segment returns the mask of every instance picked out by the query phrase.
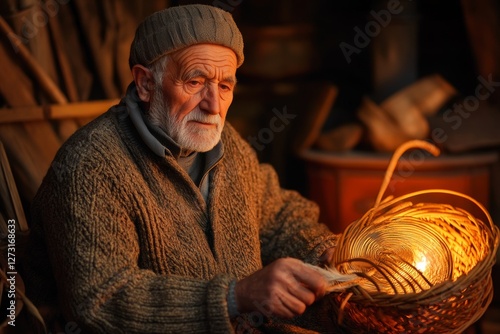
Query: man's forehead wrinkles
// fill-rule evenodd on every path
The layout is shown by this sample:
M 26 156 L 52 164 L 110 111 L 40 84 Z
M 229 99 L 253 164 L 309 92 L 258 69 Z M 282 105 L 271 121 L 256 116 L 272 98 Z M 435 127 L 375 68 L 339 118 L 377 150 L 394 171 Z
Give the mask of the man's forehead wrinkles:
M 217 67 L 212 65 L 202 64 L 194 64 L 184 70 L 183 77 L 186 78 L 203 77 L 208 78 L 221 77 L 221 80 L 232 82 L 236 81 L 235 74 L 231 73 L 230 69 L 226 69 L 225 67 Z
M 206 71 L 211 71 L 219 69 L 225 70 L 229 70 L 233 64 L 230 60 L 223 58 L 209 59 L 208 57 L 198 58 L 191 57 L 182 61 L 177 63 L 180 65 L 186 67 L 197 67 L 202 68 Z
M 236 58 L 222 50 L 213 50 L 213 49 L 209 52 L 206 51 L 206 49 L 199 49 L 195 47 L 190 47 L 178 51 L 172 55 L 175 60 L 179 63 L 190 62 L 209 63 L 213 63 L 215 64 L 227 62 L 236 65 Z
M 190 78 L 201 77 L 207 78 L 211 76 L 209 71 L 203 69 L 197 68 L 196 68 L 189 70 L 189 69 L 185 71 L 183 76 L 188 79 Z
M 213 76 L 215 72 L 215 71 L 214 67 L 207 64 L 201 63 L 195 63 L 193 64 L 187 65 L 184 70 L 184 75 L 191 77 L 200 76 L 206 77 Z

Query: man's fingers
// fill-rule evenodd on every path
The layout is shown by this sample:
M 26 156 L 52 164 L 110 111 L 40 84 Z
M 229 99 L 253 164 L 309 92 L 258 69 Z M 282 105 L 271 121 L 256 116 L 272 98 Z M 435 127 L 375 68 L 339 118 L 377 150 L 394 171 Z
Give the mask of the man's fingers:
M 247 277 L 237 282 L 235 288 L 236 301 L 240 312 L 250 312 L 256 308 L 255 304 L 262 305 L 266 305 L 270 313 L 276 316 L 290 318 L 302 314 L 306 309 L 310 305 L 325 294 L 327 283 L 321 274 L 297 259 L 286 258 L 278 260 Z
M 308 288 L 301 283 L 297 281 L 296 283 L 288 287 L 288 292 L 299 300 L 306 305 L 309 306 L 315 302 L 316 298 L 316 294 L 313 292 Z
M 306 305 L 300 300 L 290 294 L 287 294 L 282 296 L 278 297 L 281 303 L 281 307 L 278 307 L 276 310 L 277 315 L 284 317 L 291 318 L 298 315 L 302 314 L 306 309 Z
M 303 263 L 301 267 L 293 273 L 296 280 L 301 283 L 307 289 L 313 293 L 317 298 L 323 296 L 325 292 L 327 287 L 327 283 L 323 276 L 313 269 L 308 267 Z

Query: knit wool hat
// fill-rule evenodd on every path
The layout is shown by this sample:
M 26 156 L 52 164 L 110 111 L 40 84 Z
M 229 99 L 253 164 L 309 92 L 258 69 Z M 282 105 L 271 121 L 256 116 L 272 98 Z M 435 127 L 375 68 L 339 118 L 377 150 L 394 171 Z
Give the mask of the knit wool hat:
M 156 12 L 147 17 L 137 28 L 130 52 L 129 63 L 130 68 L 137 64 L 147 66 L 165 54 L 170 53 L 195 44 L 206 43 L 222 45 L 232 49 L 237 57 L 237 68 L 241 65 L 244 59 L 243 50 L 243 38 L 231 14 L 219 8 L 207 5 L 198 4 L 172 7 Z

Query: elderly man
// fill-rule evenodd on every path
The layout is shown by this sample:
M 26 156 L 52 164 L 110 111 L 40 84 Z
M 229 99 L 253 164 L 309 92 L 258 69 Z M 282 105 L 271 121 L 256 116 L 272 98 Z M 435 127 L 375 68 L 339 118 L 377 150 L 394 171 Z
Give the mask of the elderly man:
M 304 313 L 308 307 L 324 295 L 327 281 L 303 262 L 318 263 L 335 246 L 336 238 L 325 226 L 318 223 L 318 207 L 295 192 L 281 189 L 275 171 L 268 165 L 259 163 L 253 150 L 225 120 L 236 84 L 236 70 L 244 61 L 242 37 L 230 14 L 218 8 L 202 5 L 190 5 L 170 8 L 151 15 L 138 27 L 130 52 L 130 65 L 134 80 L 121 103 L 75 133 L 61 148 L 45 178 L 33 203 L 30 274 L 32 294 L 39 304 L 57 305 L 65 319 L 87 332 L 106 333 L 173 333 L 196 332 L 226 333 L 247 331 L 251 328 L 263 331 Z

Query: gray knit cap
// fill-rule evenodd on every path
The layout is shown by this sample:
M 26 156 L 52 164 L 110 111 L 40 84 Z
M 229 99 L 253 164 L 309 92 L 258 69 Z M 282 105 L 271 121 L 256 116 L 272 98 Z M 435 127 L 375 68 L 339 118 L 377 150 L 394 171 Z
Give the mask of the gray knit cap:
M 147 17 L 138 27 L 130 51 L 129 64 L 130 68 L 137 64 L 147 66 L 165 54 L 176 51 L 188 46 L 201 43 L 217 44 L 231 48 L 237 56 L 237 68 L 241 65 L 244 59 L 243 50 L 243 38 L 231 14 L 219 8 L 207 5 L 198 4 L 172 7 L 159 11 Z

